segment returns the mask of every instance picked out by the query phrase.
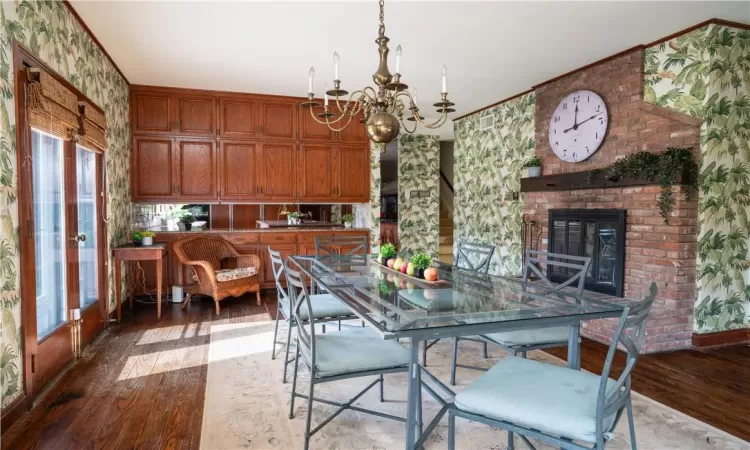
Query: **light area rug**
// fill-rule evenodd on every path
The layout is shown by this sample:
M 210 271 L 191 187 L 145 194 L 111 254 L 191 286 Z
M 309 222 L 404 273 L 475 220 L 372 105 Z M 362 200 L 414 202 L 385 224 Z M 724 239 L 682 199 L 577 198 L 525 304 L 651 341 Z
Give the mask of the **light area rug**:
M 201 439 L 201 450 L 238 449 L 302 449 L 308 402 L 296 398 L 294 419 L 288 419 L 291 383 L 281 384 L 283 346 L 278 346 L 281 356 L 271 361 L 273 322 L 248 322 L 242 323 L 214 322 L 211 327 L 206 390 Z M 713 427 L 634 392 L 633 400 L 638 448 L 644 450 L 695 449 L 750 450 L 750 444 Z M 342 450 L 357 449 L 403 449 L 405 436 L 404 424 L 347 409 L 312 437 L 310 448 L 315 449 Z M 457 418 L 457 450 L 506 449 L 507 433 L 482 424 Z M 356 405 L 404 417 L 406 408 L 407 374 L 386 375 L 385 393 L 386 403 L 379 403 L 377 386 L 363 396 Z M 345 402 L 375 378 L 366 377 L 316 385 L 315 395 Z M 451 341 L 443 340 L 430 349 L 428 357 L 429 370 L 447 384 L 450 371 Z M 478 366 L 489 367 L 507 354 L 490 346 L 490 359 L 482 358 L 480 344 L 462 341 L 459 356 L 461 360 Z M 624 415 L 606 449 L 630 449 L 627 419 Z M 447 449 L 447 415 L 434 431 L 426 444 L 425 449 Z M 460 391 L 483 373 L 459 368 L 455 390 Z M 423 395 L 425 424 L 439 411 L 439 405 L 425 391 Z M 336 408 L 315 402 L 313 409 L 313 427 Z M 529 352 L 530 358 L 557 364 L 561 361 L 543 352 Z M 309 372 L 303 370 L 298 381 L 298 392 L 307 393 Z M 280 337 L 285 338 L 286 328 L 280 323 Z M 516 448 L 527 448 L 516 436 Z M 553 448 L 539 443 L 539 449 Z M 328 327 L 329 332 L 335 332 L 335 327 Z M 289 377 L 291 381 L 292 368 L 290 364 Z

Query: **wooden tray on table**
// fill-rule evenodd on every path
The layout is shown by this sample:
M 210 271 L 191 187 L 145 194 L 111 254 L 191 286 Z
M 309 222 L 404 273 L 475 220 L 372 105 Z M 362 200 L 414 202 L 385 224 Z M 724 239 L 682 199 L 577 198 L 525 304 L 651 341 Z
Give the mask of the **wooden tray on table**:
M 378 264 L 381 269 L 409 280 L 429 286 L 434 287 L 438 287 L 443 286 L 448 283 L 448 281 L 439 279 L 434 281 L 430 281 L 420 278 L 415 277 L 388 267 L 387 265 Z

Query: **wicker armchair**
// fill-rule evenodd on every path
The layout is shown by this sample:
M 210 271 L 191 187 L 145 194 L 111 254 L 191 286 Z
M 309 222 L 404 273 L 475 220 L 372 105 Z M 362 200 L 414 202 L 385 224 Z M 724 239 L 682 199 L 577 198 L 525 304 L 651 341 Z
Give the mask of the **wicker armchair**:
M 196 236 L 177 241 L 173 245 L 173 249 L 181 264 L 192 267 L 198 284 L 197 293 L 214 297 L 216 314 L 220 314 L 219 302 L 225 298 L 232 296 L 236 297 L 249 292 L 256 292 L 257 305 L 261 305 L 259 276 L 261 270 L 259 256 L 251 254 L 241 254 L 228 242 L 220 238 Z M 221 261 L 226 258 L 236 258 L 238 269 L 221 270 Z M 182 308 L 187 307 L 190 297 L 189 295 Z

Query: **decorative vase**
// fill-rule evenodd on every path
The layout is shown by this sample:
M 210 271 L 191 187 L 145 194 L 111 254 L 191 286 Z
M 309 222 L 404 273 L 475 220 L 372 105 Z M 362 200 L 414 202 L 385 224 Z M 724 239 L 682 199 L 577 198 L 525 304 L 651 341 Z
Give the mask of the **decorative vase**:
M 541 167 L 537 166 L 535 167 L 529 167 L 528 170 L 528 176 L 531 177 L 537 177 L 541 175 Z
M 420 279 L 424 279 L 424 273 L 425 269 L 421 268 L 417 268 L 416 270 L 415 268 L 415 274 L 414 276 Z
M 192 229 L 192 223 L 184 223 L 185 230 L 187 231 L 191 231 Z
M 149 237 L 143 237 L 141 242 L 143 246 L 151 246 L 153 243 L 153 237 L 151 236 L 147 236 Z
M 352 228 L 353 223 L 351 222 L 345 222 L 344 224 L 345 228 L 350 229 L 348 228 Z

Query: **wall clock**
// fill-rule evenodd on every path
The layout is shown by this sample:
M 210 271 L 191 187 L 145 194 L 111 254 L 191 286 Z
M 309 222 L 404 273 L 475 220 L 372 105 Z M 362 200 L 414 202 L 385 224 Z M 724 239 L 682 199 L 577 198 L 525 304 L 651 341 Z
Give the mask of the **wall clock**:
M 557 157 L 564 161 L 573 163 L 585 160 L 594 154 L 599 148 L 602 143 L 607 131 L 608 121 L 608 112 L 603 99 L 597 93 L 587 90 L 579 90 L 570 94 L 562 100 L 555 110 L 550 120 L 549 129 L 549 139 L 550 147 Z

